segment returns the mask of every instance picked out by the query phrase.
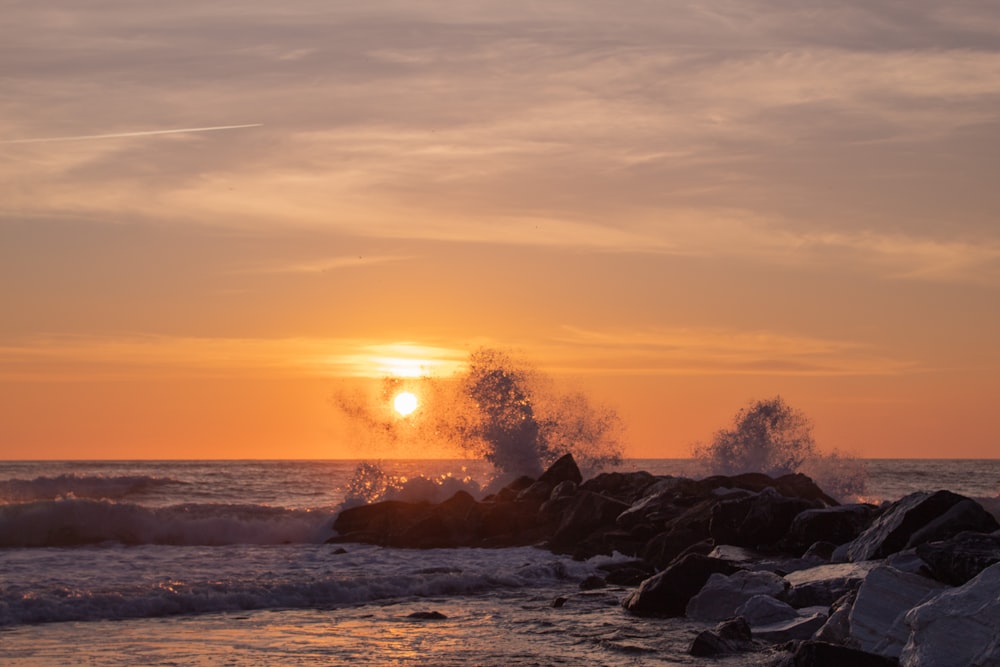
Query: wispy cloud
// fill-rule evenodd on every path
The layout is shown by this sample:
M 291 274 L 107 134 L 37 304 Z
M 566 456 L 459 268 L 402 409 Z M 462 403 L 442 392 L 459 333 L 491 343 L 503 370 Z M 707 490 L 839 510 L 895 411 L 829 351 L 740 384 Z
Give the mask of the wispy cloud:
M 819 338 L 768 331 L 746 331 L 711 328 L 608 329 L 599 330 L 564 327 L 565 334 L 554 339 L 551 353 L 558 356 L 560 371 L 590 374 L 682 375 L 846 376 L 855 375 L 894 375 L 916 371 L 921 368 L 913 362 L 881 352 L 866 343 Z
M 463 366 L 469 351 L 445 346 L 412 342 L 375 342 L 360 339 L 314 338 L 267 339 L 178 337 L 155 335 L 133 335 L 116 337 L 47 336 L 21 342 L 0 345 L 0 381 L 76 381 L 216 377 L 286 377 L 290 376 L 349 377 L 368 377 L 428 375 L 451 375 Z
M 24 144 L 92 140 L 128 138 L 145 137 L 164 135 L 222 131 L 248 128 L 261 127 L 261 123 L 248 124 L 217 126 L 136 131 L 98 134 L 12 139 L 0 140 L 0 144 Z
M 322 274 L 334 271 L 357 268 L 409 260 L 413 256 L 369 255 L 363 255 L 341 256 L 310 260 L 302 260 L 286 262 L 273 262 L 234 269 L 229 273 L 238 274 Z

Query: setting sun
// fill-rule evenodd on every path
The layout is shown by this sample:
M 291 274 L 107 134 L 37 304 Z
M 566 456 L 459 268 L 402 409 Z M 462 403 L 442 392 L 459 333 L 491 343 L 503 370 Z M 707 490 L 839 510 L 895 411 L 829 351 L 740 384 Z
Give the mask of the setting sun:
M 394 408 L 396 412 L 403 416 L 406 416 L 412 413 L 418 406 L 418 399 L 412 392 L 401 392 L 394 398 Z

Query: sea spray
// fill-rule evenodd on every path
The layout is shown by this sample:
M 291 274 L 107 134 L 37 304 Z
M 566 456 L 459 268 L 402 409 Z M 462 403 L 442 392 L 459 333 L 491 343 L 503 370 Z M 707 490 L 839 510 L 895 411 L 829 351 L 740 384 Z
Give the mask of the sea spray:
M 376 451 L 422 449 L 430 443 L 485 460 L 492 465 L 496 474 L 490 488 L 521 475 L 537 477 L 551 462 L 570 452 L 588 474 L 622 462 L 622 423 L 614 409 L 592 404 L 583 393 L 560 391 L 553 380 L 527 363 L 499 349 L 483 348 L 471 353 L 466 371 L 452 378 L 383 378 L 379 395 L 374 401 L 356 392 L 335 394 L 334 403 Z M 423 482 L 402 483 L 383 474 L 378 464 L 368 461 L 357 468 L 356 477 L 347 488 L 347 501 L 355 505 L 359 500 L 407 496 L 421 498 L 434 489 Z M 395 414 L 391 408 L 394 398 L 404 391 L 419 397 L 420 407 L 408 415 Z M 469 490 L 467 480 L 457 487 L 452 479 L 430 481 L 453 490 Z
M 824 453 L 818 451 L 812 432 L 812 424 L 805 414 L 787 404 L 780 396 L 768 399 L 752 401 L 734 415 L 732 427 L 718 430 L 710 443 L 698 443 L 692 447 L 693 456 L 701 462 L 704 474 L 732 475 L 749 472 L 760 472 L 774 477 L 799 472 L 809 475 L 828 493 L 842 500 L 855 500 L 864 493 L 867 481 L 867 467 L 861 459 L 840 452 Z

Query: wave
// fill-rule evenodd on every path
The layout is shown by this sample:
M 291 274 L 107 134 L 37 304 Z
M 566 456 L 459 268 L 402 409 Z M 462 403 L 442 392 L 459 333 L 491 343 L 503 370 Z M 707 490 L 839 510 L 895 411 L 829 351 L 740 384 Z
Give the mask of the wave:
M 296 557 L 294 569 L 279 560 L 290 556 L 282 552 L 253 568 L 260 555 L 241 551 L 230 555 L 235 562 L 248 563 L 252 571 L 242 570 L 236 573 L 223 564 L 218 568 L 229 571 L 207 576 L 199 572 L 182 578 L 162 577 L 98 587 L 89 584 L 80 589 L 62 584 L 21 591 L 14 585 L 0 590 L 0 626 L 35 623 L 165 617 L 170 615 L 264 609 L 321 608 L 363 604 L 389 599 L 471 595 L 486 592 L 540 587 L 581 580 L 593 571 L 593 564 L 579 563 L 529 548 L 502 550 L 425 550 L 414 554 L 359 546 L 348 555 L 332 557 L 333 545 Z M 145 552 L 131 556 L 130 564 L 147 557 L 157 561 L 157 555 Z M 323 567 L 309 565 L 314 560 Z M 145 573 L 150 565 L 142 564 Z
M 43 476 L 28 480 L 20 479 L 0 480 L 0 502 L 22 502 L 53 499 L 70 496 L 78 498 L 105 499 L 119 499 L 148 493 L 166 486 L 186 484 L 185 482 L 167 477 L 154 477 L 142 475 L 114 476 L 65 474 L 52 477 Z
M 0 506 L 0 547 L 61 547 L 116 542 L 128 545 L 153 544 L 195 546 L 219 546 L 233 544 L 277 544 L 322 542 L 331 535 L 332 513 L 306 510 L 296 510 L 260 505 L 210 504 L 186 504 L 154 508 L 105 500 L 61 498 Z

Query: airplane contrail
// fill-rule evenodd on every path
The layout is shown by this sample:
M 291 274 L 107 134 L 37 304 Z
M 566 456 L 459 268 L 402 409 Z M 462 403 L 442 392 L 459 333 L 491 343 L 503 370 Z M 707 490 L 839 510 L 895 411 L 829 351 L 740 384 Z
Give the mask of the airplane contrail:
M 36 143 L 117 138 L 123 138 L 184 133 L 203 132 L 240 129 L 244 128 L 259 127 L 263 125 L 262 123 L 249 124 L 218 126 L 141 131 L 101 134 L 20 139 L 0 140 L 0 144 L 13 144 Z

